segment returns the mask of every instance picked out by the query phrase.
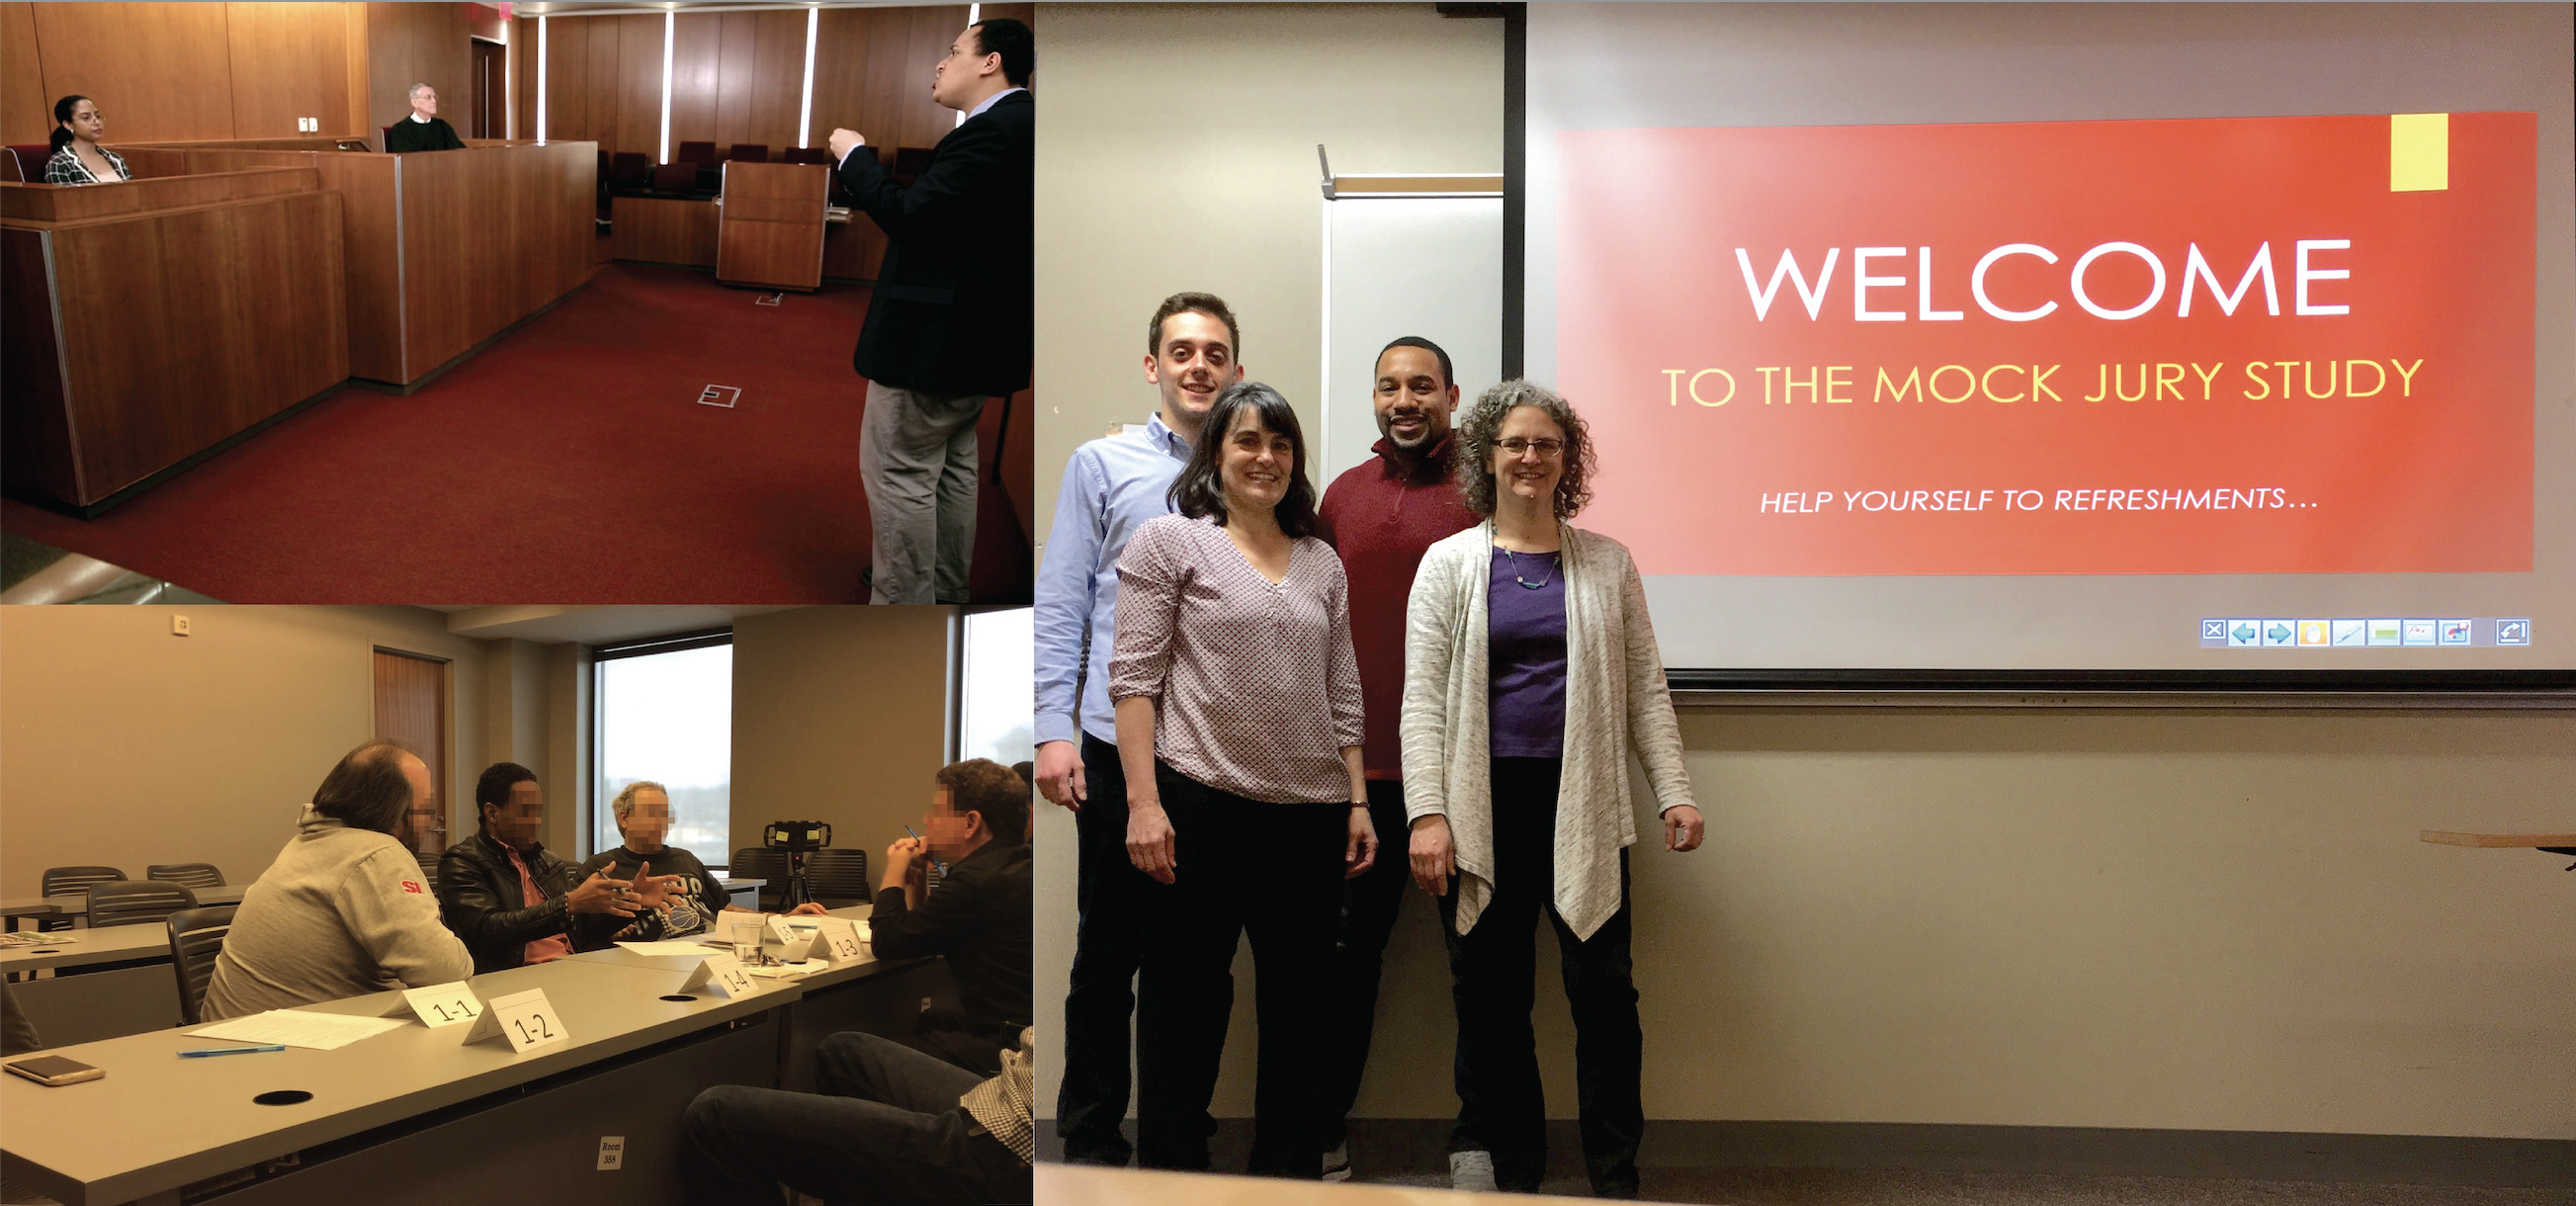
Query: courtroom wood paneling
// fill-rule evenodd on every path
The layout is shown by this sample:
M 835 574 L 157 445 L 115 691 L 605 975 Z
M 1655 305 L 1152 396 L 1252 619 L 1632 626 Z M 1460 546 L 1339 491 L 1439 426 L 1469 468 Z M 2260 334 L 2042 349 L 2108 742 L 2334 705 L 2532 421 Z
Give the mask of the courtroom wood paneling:
M 545 31 L 546 73 L 545 92 L 547 112 L 544 136 L 550 140 L 594 140 L 614 153 L 613 139 L 592 128 L 589 97 L 590 37 L 597 24 L 594 18 L 548 18 Z M 523 76 L 521 83 L 530 98 L 521 105 L 534 121 L 535 80 Z
M 616 150 L 638 151 L 659 162 L 662 93 L 661 70 L 664 47 L 664 17 L 653 15 L 595 19 L 614 23 L 618 30 L 616 105 Z
M 874 280 L 881 266 L 888 242 L 881 230 L 862 214 L 853 214 L 848 222 L 834 222 L 827 227 L 823 272 L 826 277 L 841 280 Z
M 115 187 L 0 186 L 0 217 L 29 222 L 71 222 L 286 193 L 316 191 L 321 187 L 318 172 L 301 166 L 206 175 L 176 175 L 164 178 L 140 179 Z
M 586 136 L 613 151 L 639 151 L 649 158 L 654 154 L 652 146 L 632 147 L 619 142 L 618 115 L 625 94 L 618 84 L 621 58 L 620 40 L 622 31 L 621 18 L 581 18 L 588 27 L 588 78 L 591 82 L 588 96 L 584 99 Z
M 967 26 L 965 6 L 821 10 L 816 53 L 812 142 L 822 145 L 834 127 L 856 129 L 873 147 L 932 146 L 954 126 L 956 114 L 930 100 L 932 73 L 952 39 Z
M 720 53 L 724 15 L 712 13 L 679 13 L 673 31 L 670 85 L 671 142 L 675 152 L 679 143 L 692 140 L 716 141 Z
M 808 290 L 819 287 L 825 237 L 825 209 L 829 179 L 827 170 L 817 165 L 734 163 L 725 165 L 717 266 L 719 281 Z
M 59 344 L 73 490 L 63 500 L 86 506 L 346 379 L 339 194 L 306 190 L 69 221 L 40 228 L 50 240 L 56 296 L 53 310 L 13 308 L 6 317 L 13 347 L 29 341 L 21 324 L 42 325 Z M 63 192 L 148 194 L 145 184 Z M 60 483 L 60 468 L 19 481 Z M 264 173 L 273 183 L 307 173 Z M 22 229 L 11 231 L 11 246 L 24 242 Z M 14 413 L 21 403 L 14 388 L 8 404 Z M 13 413 L 12 429 L 30 425 Z
M 586 281 L 594 212 L 595 144 L 585 141 L 519 145 L 404 157 L 400 174 L 406 374 L 398 382 L 417 380 Z
M 100 105 L 109 139 L 138 141 L 225 138 L 233 135 L 232 79 L 225 5 L 176 3 L 48 3 L 34 6 L 34 22 L 43 70 L 43 90 L 48 99 L 74 93 L 93 97 Z
M 52 292 L 46 264 L 48 231 L 12 228 L 0 231 L 0 400 L 0 470 L 14 487 L 68 500 L 79 496 L 77 466 L 55 333 Z
M 717 261 L 718 207 L 711 201 L 625 196 L 613 197 L 613 246 L 615 259 L 652 263 L 713 267 Z
M 318 134 L 361 135 L 366 131 L 349 126 L 352 107 L 348 93 L 346 18 L 339 5 L 298 3 L 234 3 L 225 5 L 231 86 L 232 123 L 229 137 L 239 139 L 298 135 L 297 118 L 319 118 Z
M 452 3 L 367 3 L 367 49 L 370 71 L 369 100 L 369 132 L 380 139 L 380 128 L 409 115 L 408 89 L 416 82 L 426 82 L 438 91 L 441 105 L 440 116 L 461 133 L 472 130 L 473 102 L 470 82 L 469 29 L 463 5 Z
M 50 107 L 55 97 L 45 94 L 31 3 L 0 3 L 0 143 L 19 145 L 48 141 L 53 124 Z
M 709 94 L 702 98 L 686 93 L 675 71 L 673 137 L 715 141 L 720 151 L 736 142 L 769 146 L 773 159 L 795 143 L 802 94 L 806 15 L 798 10 L 720 14 L 716 19 L 716 69 Z M 690 49 L 689 23 L 683 17 L 680 49 Z M 681 120 L 683 96 L 690 100 L 691 123 L 684 127 Z

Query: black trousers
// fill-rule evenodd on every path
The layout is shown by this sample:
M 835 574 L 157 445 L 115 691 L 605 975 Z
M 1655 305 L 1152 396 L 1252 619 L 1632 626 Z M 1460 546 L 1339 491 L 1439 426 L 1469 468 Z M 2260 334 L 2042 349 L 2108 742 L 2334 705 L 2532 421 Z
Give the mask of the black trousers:
M 1057 1106 L 1057 1128 L 1068 1162 L 1126 1165 L 1131 1147 L 1121 1131 L 1130 1095 L 1130 1022 L 1136 1008 L 1135 983 L 1154 910 L 1170 906 L 1173 890 L 1136 871 L 1126 850 L 1126 785 L 1116 746 L 1085 734 L 1080 743 L 1088 797 L 1077 816 L 1079 929 L 1066 1006 L 1065 1062 Z
M 1160 798 L 1175 831 L 1177 889 L 1169 908 L 1159 910 L 1141 971 L 1138 1017 L 1138 1163 L 1145 1167 L 1205 1170 L 1214 1123 L 1209 1111 L 1233 1000 L 1232 964 L 1240 941 L 1248 934 L 1255 961 L 1258 1042 L 1254 1140 L 1249 1172 L 1314 1180 L 1320 1175 L 1314 1116 L 1349 805 L 1260 803 L 1211 788 L 1158 764 Z
M 1337 981 L 1329 1016 L 1330 1031 L 1318 1100 L 1319 1145 L 1327 1152 L 1347 1139 L 1347 1117 L 1355 1101 L 1368 1059 L 1382 974 L 1383 955 L 1410 876 L 1409 833 L 1401 780 L 1370 780 L 1367 785 L 1371 816 L 1381 846 L 1374 866 L 1362 876 L 1344 881 L 1334 958 Z
M 1545 1167 L 1545 1107 L 1530 1015 L 1535 993 L 1535 924 L 1542 913 L 1556 930 L 1564 982 L 1576 1031 L 1577 1096 L 1586 1167 L 1593 1191 L 1602 1197 L 1634 1197 L 1637 1191 L 1636 1155 L 1642 1130 L 1641 1074 L 1642 1041 L 1633 976 L 1627 852 L 1620 852 L 1620 910 L 1587 940 L 1577 940 L 1552 905 L 1554 832 L 1561 760 L 1497 757 L 1492 763 L 1495 890 L 1469 934 L 1456 933 L 1456 886 L 1440 902 L 1458 1022 L 1454 1075 L 1460 1109 L 1452 1134 L 1451 1150 L 1484 1150 L 1492 1153 L 1499 1189 L 1529 1193 L 1539 1186 Z

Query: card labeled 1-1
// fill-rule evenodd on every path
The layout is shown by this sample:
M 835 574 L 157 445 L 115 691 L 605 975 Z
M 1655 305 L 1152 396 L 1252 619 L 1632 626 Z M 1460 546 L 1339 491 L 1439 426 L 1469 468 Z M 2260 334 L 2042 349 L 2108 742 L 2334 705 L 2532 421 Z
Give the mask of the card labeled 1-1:
M 707 957 L 677 990 L 681 993 L 691 993 L 701 986 L 709 987 L 728 999 L 739 999 L 755 994 L 759 988 L 734 957 L 722 955 Z
M 820 933 L 831 958 L 837 961 L 865 958 L 856 927 L 849 920 L 828 917 L 821 920 Z
M 516 1053 L 567 1041 L 569 1033 L 540 988 L 525 992 L 492 998 L 463 1041 L 469 1045 L 496 1036 L 505 1038 Z
M 485 1012 L 465 981 L 406 990 L 402 995 L 405 1006 L 431 1029 L 473 1022 Z

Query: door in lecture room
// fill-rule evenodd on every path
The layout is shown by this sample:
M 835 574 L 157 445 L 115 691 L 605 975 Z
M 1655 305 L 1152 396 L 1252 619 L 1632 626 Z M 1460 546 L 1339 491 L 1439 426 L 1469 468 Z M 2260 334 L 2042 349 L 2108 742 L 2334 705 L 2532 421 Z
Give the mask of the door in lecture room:
M 464 137 L 497 139 L 505 136 L 506 115 L 504 94 L 507 80 L 505 48 L 499 44 L 476 39 L 472 41 L 472 85 L 476 94 L 471 128 Z
M 447 847 L 448 767 L 445 746 L 447 706 L 447 662 L 379 648 L 374 653 L 374 709 L 376 737 L 401 739 L 412 746 L 429 766 L 434 786 L 433 810 L 408 812 L 394 836 L 419 853 L 441 854 Z

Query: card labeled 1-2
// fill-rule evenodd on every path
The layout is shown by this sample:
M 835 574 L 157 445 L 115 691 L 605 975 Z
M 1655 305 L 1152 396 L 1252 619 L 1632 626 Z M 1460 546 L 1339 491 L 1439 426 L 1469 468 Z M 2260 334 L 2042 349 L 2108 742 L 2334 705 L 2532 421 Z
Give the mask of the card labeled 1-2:
M 734 957 L 718 955 L 706 958 L 678 989 L 680 993 L 690 993 L 702 986 L 710 987 L 727 999 L 740 999 L 759 992 L 756 984 Z
M 484 1012 L 475 995 L 463 980 L 444 984 L 407 990 L 402 994 L 406 1006 L 428 1026 L 434 1028 L 473 1022 Z
M 483 1041 L 496 1035 L 505 1038 L 516 1052 L 522 1053 L 535 1048 L 568 1041 L 568 1031 L 540 988 L 494 998 L 485 1003 L 485 1009 L 463 1041 L 468 1044 Z

